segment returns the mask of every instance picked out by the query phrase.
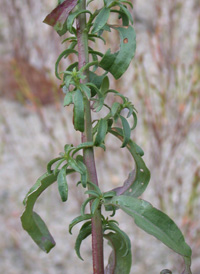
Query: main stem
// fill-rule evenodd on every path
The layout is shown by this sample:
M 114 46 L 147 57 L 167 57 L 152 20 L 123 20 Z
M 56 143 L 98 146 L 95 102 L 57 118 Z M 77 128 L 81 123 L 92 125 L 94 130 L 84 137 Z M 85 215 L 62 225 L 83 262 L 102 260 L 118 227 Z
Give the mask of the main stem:
M 103 246 L 103 237 L 102 228 L 101 213 L 101 209 L 97 209 L 92 219 L 92 243 L 93 265 L 93 274 L 104 274 Z M 79 64 L 79 70 L 83 66 L 88 63 L 89 59 L 88 50 L 88 34 L 86 30 L 86 17 L 85 13 L 78 16 L 76 23 L 77 31 L 78 48 Z M 86 148 L 83 152 L 84 161 L 88 171 L 89 179 L 91 181 L 98 186 L 98 181 L 96 169 L 94 156 L 94 152 L 93 148 Z M 91 114 L 90 101 L 86 98 L 84 99 L 85 113 L 85 130 L 82 135 L 82 142 L 88 142 L 93 141 L 92 130 L 92 121 Z M 86 0 L 81 0 L 79 6 L 79 10 L 86 10 Z M 88 70 L 85 73 L 86 77 L 83 82 L 89 82 Z

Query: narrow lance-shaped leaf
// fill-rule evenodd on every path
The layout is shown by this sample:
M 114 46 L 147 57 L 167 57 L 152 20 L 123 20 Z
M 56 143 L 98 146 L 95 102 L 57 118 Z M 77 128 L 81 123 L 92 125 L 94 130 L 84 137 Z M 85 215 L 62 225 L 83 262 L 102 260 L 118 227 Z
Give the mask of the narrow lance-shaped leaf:
M 83 161 L 76 159 L 77 163 L 79 167 L 82 171 L 81 176 L 81 183 L 84 188 L 86 188 L 86 187 L 88 180 L 88 174 L 87 169 L 84 163 L 83 162 Z
M 67 201 L 68 197 L 68 186 L 66 178 L 66 167 L 62 167 L 58 174 L 57 178 L 58 188 L 61 199 L 63 202 Z
M 73 100 L 74 104 L 74 117 L 73 119 L 75 131 L 76 130 L 83 132 L 84 132 L 84 105 L 83 98 L 82 94 L 80 90 L 76 90 Z
M 91 33 L 93 34 L 98 32 L 99 30 L 103 28 L 105 24 L 106 24 L 109 17 L 110 11 L 110 9 L 106 7 L 104 7 L 99 13 L 96 18 L 94 24 L 93 28 Z
M 98 208 L 100 204 L 100 200 L 101 199 L 97 198 L 93 200 L 95 201 L 92 202 L 91 209 L 91 214 L 94 215 L 94 214 Z
M 120 34 L 120 50 L 117 52 L 113 54 L 111 53 L 110 49 L 106 52 L 99 64 L 103 69 L 110 72 L 115 78 L 115 79 L 119 79 L 124 73 L 127 69 L 131 61 L 134 56 L 136 47 L 136 37 L 134 29 L 130 26 L 128 28 L 124 28 L 120 27 L 115 28 Z
M 88 220 L 92 218 L 92 215 L 90 214 L 84 214 L 86 215 L 81 215 L 72 220 L 69 226 L 69 233 L 72 234 L 72 232 L 71 232 L 73 227 L 77 224 L 85 220 Z
M 111 233 L 105 234 L 104 233 L 104 238 L 105 238 L 110 242 L 108 243 L 112 246 L 113 250 L 110 255 L 108 263 L 105 270 L 105 274 L 129 274 L 130 272 L 132 261 L 131 249 L 129 248 L 127 253 L 126 256 L 123 256 L 126 250 L 124 250 L 128 247 L 124 246 L 125 247 L 121 248 L 123 245 L 123 240 L 118 234 L 110 232 Z
M 120 118 L 122 122 L 123 132 L 123 139 L 124 137 L 123 142 L 121 148 L 122 146 L 122 148 L 126 146 L 130 139 L 131 131 L 128 121 L 124 117 L 120 115 Z
M 96 137 L 95 138 L 94 145 L 97 146 L 98 146 L 103 143 L 107 132 L 108 127 L 107 120 L 103 119 L 100 119 L 98 124 Z
M 69 15 L 69 14 L 77 4 L 77 1 L 79 0 L 66 0 L 55 8 L 51 13 L 47 15 L 43 22 L 49 25 L 54 27 L 54 29 L 58 30 L 62 29 L 62 27 L 64 23 Z
M 166 214 L 155 208 L 149 203 L 143 200 L 132 197 L 125 196 L 124 194 L 120 196 L 116 196 L 111 199 L 107 204 L 115 206 L 121 209 L 129 215 L 134 218 L 135 224 L 148 233 L 152 235 L 162 242 L 167 246 L 176 252 L 185 257 L 191 258 L 191 249 L 186 243 L 184 239 L 183 235 L 180 230 L 177 226 L 172 219 L 169 218 Z

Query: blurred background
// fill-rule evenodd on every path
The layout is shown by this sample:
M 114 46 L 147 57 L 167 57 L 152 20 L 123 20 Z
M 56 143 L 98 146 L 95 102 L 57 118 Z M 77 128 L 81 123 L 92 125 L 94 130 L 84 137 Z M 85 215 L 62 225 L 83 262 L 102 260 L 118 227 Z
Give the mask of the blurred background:
M 81 249 L 84 262 L 78 259 L 73 249 L 78 229 L 74 227 L 73 236 L 68 234 L 68 226 L 71 220 L 79 214 L 79 208 L 85 197 L 81 189 L 75 187 L 78 178 L 71 176 L 69 182 L 70 190 L 68 203 L 61 203 L 55 183 L 38 199 L 36 210 L 46 222 L 57 243 L 56 247 L 47 255 L 38 248 L 21 226 L 20 217 L 23 210 L 22 200 L 29 189 L 40 175 L 44 173 L 49 160 L 57 156 L 67 142 L 76 145 L 80 142 L 80 134 L 74 131 L 72 124 L 72 108 L 62 108 L 62 100 L 64 96 L 54 75 L 54 65 L 58 56 L 67 45 L 60 44 L 62 40 L 52 28 L 42 23 L 45 17 L 57 4 L 56 0 L 33 1 L 29 0 L 0 0 L 0 190 L 0 268 L 2 273 L 13 274 L 51 274 L 92 273 L 90 238 L 86 239 Z M 110 76 L 111 86 L 129 97 L 138 111 L 138 125 L 131 137 L 145 150 L 144 160 L 151 172 L 151 182 L 142 197 L 169 215 L 183 231 L 187 242 L 193 249 L 193 274 L 200 274 L 200 220 L 199 216 L 200 204 L 200 32 L 200 0 L 157 0 L 145 1 L 133 0 L 134 10 L 133 14 L 137 40 L 136 56 L 123 78 L 116 81 Z M 139 230 L 128 216 L 117 212 L 116 217 L 120 223 L 120 228 L 127 232 L 132 242 L 133 264 L 131 274 L 155 274 L 166 268 L 171 269 L 174 274 L 180 274 L 184 264 L 181 258 L 154 238 Z M 119 143 L 109 138 L 105 141 L 108 146 L 106 155 L 101 149 L 95 151 L 100 184 L 104 190 L 121 185 L 134 165 L 125 149 L 119 150 Z M 113 34 L 105 37 L 108 42 L 107 47 L 118 48 L 118 38 Z M 93 9 L 101 7 L 103 1 L 94 1 Z M 110 251 L 105 242 L 105 264 Z M 64 68 L 74 59 L 68 59 L 60 65 Z M 104 50 L 104 43 L 98 43 L 95 47 Z

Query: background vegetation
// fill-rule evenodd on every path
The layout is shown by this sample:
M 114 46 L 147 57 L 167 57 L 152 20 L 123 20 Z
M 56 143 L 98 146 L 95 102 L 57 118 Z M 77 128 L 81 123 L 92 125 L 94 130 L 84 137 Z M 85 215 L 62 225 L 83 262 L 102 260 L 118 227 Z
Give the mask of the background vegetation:
M 11 274 L 32 273 L 37 274 L 77 273 L 85 268 L 83 273 L 91 273 L 90 245 L 84 245 L 82 251 L 86 263 L 71 264 L 78 259 L 72 249 L 75 240 L 67 232 L 69 222 L 77 215 L 78 208 L 83 200 L 83 193 L 70 189 L 76 199 L 73 207 L 63 206 L 54 186 L 45 193 L 42 200 L 39 200 L 40 215 L 44 217 L 56 239 L 57 246 L 48 256 L 40 251 L 32 242 L 22 229 L 19 217 L 22 211 L 22 201 L 25 194 L 25 184 L 29 188 L 40 174 L 44 172 L 47 161 L 57 155 L 58 151 L 62 151 L 64 142 L 78 144 L 79 140 L 71 125 L 71 111 L 61 108 L 60 99 L 63 95 L 55 81 L 53 68 L 58 55 L 63 49 L 56 33 L 42 22 L 48 12 L 55 6 L 56 0 L 32 1 L 16 0 L 0 1 L 0 54 L 0 166 L 0 213 L 0 231 L 3 236 L 0 242 L 0 265 L 3 272 Z M 187 241 L 193 249 L 193 273 L 198 274 L 200 270 L 200 260 L 198 251 L 200 247 L 200 222 L 199 218 L 200 200 L 200 86 L 200 1 L 196 0 L 137 1 L 132 1 L 134 8 L 134 24 L 137 35 L 137 48 L 135 60 L 122 80 L 110 79 L 113 87 L 125 92 L 134 104 L 139 113 L 138 127 L 133 137 L 145 152 L 145 161 L 152 173 L 150 185 L 142 198 L 153 201 L 154 205 L 163 210 L 181 227 Z M 174 274 L 179 274 L 182 261 L 163 245 L 136 228 L 129 218 L 127 227 L 125 219 L 123 229 L 130 235 L 135 230 L 131 237 L 133 249 L 133 269 L 131 273 L 157 273 L 164 268 L 172 269 Z M 100 149 L 95 152 L 99 160 L 97 166 L 101 184 L 106 191 L 110 186 L 117 186 L 127 175 L 133 162 L 128 165 L 122 160 L 129 157 L 125 152 L 119 157 L 115 150 L 119 145 L 108 140 L 110 150 L 107 157 Z M 113 44 L 119 37 L 106 37 Z M 104 166 L 108 169 L 106 174 L 101 172 Z M 118 163 L 122 163 L 123 169 L 118 168 Z M 102 47 L 104 43 L 98 43 L 96 47 Z M 119 219 L 126 218 L 118 214 Z M 57 130 L 52 131 L 53 125 Z M 149 260 L 145 259 L 147 253 Z

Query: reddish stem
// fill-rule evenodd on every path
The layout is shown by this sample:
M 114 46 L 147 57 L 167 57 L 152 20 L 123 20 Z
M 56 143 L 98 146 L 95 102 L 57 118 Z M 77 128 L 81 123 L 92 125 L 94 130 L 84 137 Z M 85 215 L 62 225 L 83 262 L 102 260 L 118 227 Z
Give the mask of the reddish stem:
M 92 219 L 92 243 L 93 265 L 93 274 L 104 274 L 103 246 L 103 239 L 102 226 L 101 215 L 101 211 L 99 208 L 95 213 Z M 89 59 L 88 54 L 88 34 L 86 30 L 86 14 L 82 14 L 78 16 L 76 23 L 77 31 L 78 48 L 79 64 L 79 69 L 87 63 Z M 88 171 L 89 179 L 91 181 L 98 186 L 98 182 L 96 169 L 93 148 L 88 148 L 83 150 L 84 161 Z M 84 100 L 85 110 L 85 130 L 82 136 L 82 142 L 86 142 L 93 141 L 92 130 L 92 122 L 91 115 L 90 100 L 89 102 L 86 97 Z M 78 8 L 83 10 L 86 9 L 86 0 L 81 0 Z M 85 82 L 89 81 L 88 72 L 87 70 L 84 75 L 88 76 L 84 79 L 84 83 Z

